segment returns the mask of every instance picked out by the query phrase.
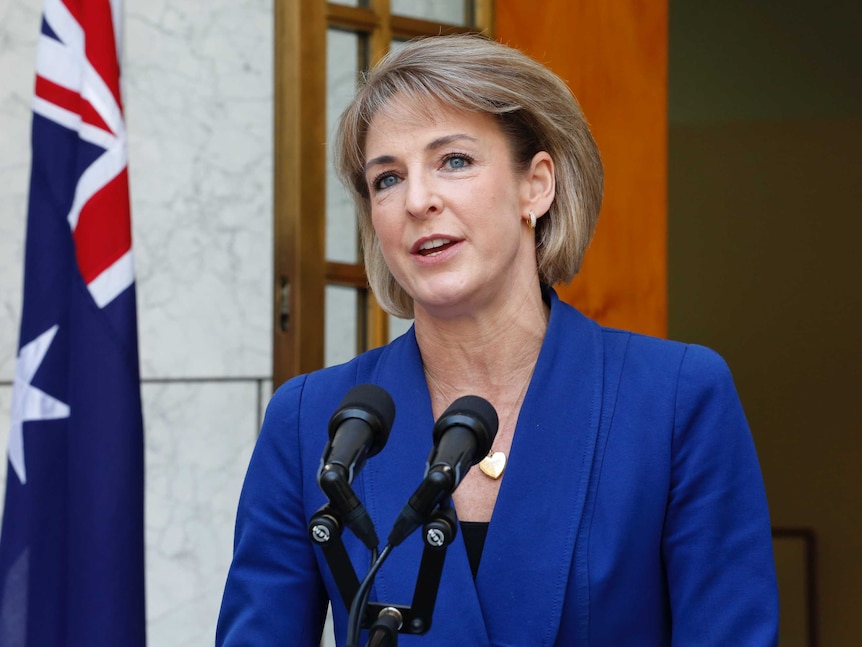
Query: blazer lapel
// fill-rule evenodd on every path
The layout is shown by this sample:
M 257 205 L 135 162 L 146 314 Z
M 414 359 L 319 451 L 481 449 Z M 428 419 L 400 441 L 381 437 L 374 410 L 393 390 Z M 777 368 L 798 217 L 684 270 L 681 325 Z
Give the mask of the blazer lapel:
M 582 517 L 598 429 L 602 390 L 602 344 L 598 326 L 551 295 L 551 316 L 546 338 L 521 410 L 511 452 L 490 526 L 476 581 L 476 586 L 492 644 L 553 645 L 556 639 L 578 531 Z

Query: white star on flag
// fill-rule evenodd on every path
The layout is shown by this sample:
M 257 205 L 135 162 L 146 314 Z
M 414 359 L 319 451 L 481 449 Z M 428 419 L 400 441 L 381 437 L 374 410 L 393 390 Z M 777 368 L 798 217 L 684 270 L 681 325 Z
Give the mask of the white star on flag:
M 22 484 L 26 484 L 26 474 L 23 438 L 23 423 L 28 421 L 51 420 L 70 417 L 70 409 L 68 405 L 34 387 L 31 383 L 57 333 L 59 326 L 55 325 L 21 348 L 18 356 L 13 387 L 13 398 L 11 414 L 11 430 L 9 440 L 9 460 Z

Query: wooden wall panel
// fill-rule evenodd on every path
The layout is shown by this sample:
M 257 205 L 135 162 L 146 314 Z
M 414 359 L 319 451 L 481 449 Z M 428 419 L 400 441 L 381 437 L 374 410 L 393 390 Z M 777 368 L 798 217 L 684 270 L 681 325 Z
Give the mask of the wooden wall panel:
M 600 149 L 605 169 L 605 197 L 597 232 L 579 276 L 568 286 L 558 286 L 560 296 L 603 324 L 665 337 L 667 330 L 667 90 L 668 0 L 616 0 L 607 3 L 594 0 L 545 0 L 540 3 L 518 0 L 496 0 L 496 39 L 521 49 L 546 65 L 567 81 L 580 102 Z

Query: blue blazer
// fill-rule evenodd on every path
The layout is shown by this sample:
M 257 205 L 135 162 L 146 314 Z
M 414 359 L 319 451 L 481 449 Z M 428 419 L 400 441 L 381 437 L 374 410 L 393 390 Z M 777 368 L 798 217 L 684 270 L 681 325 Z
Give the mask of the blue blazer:
M 752 439 L 726 363 L 711 350 L 599 327 L 549 292 L 551 311 L 546 337 L 523 405 L 475 583 L 460 534 L 448 550 L 431 629 L 425 636 L 399 636 L 401 646 L 696 646 L 777 645 L 778 605 L 767 503 Z M 328 599 L 332 601 L 338 645 L 345 643 L 347 614 L 322 553 L 307 539 L 310 516 L 327 501 L 315 483 L 330 417 L 353 385 L 372 381 L 389 391 L 396 404 L 396 419 L 386 448 L 369 461 L 352 485 L 374 520 L 379 536 L 386 538 L 399 511 L 423 478 L 434 419 L 413 330 L 387 346 L 364 354 L 349 363 L 289 380 L 272 398 L 248 471 L 237 514 L 234 557 L 227 580 L 216 637 L 217 646 L 317 646 Z M 370 600 L 410 605 L 423 545 L 418 531 L 394 551 L 377 576 Z M 343 537 L 360 580 L 368 569 L 369 552 L 348 530 Z

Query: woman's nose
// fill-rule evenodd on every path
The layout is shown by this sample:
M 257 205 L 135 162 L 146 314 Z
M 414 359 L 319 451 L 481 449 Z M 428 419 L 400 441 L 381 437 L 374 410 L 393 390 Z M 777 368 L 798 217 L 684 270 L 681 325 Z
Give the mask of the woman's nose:
M 436 184 L 433 179 L 422 173 L 412 173 L 407 177 L 406 208 L 409 214 L 415 218 L 426 218 L 440 212 L 442 208 L 442 200 Z

